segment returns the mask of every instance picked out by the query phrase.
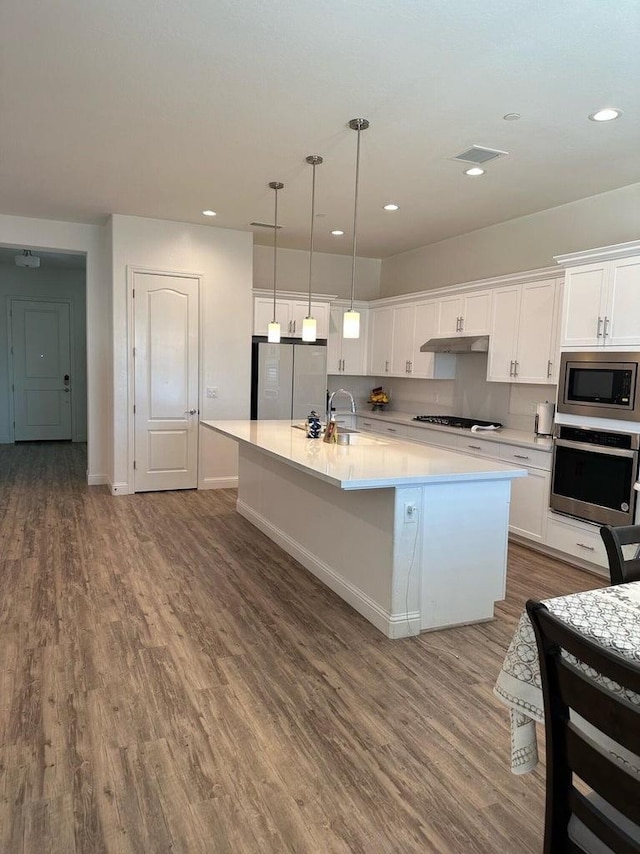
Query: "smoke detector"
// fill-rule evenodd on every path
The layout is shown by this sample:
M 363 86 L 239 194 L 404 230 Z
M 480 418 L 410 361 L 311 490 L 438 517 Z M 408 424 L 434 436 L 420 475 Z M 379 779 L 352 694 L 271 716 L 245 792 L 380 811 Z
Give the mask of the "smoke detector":
M 31 250 L 25 250 L 20 254 L 15 256 L 15 264 L 20 267 L 33 268 L 38 268 L 40 265 L 40 257 L 32 255 Z

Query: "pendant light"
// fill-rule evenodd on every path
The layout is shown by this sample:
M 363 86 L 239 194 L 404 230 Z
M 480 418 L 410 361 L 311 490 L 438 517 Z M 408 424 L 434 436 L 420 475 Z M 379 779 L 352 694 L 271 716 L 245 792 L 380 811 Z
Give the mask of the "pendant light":
M 360 150 L 360 133 L 369 127 L 369 121 L 362 118 L 356 118 L 349 121 L 349 127 L 357 132 L 357 143 L 356 160 L 354 206 L 353 229 L 352 262 L 351 299 L 350 309 L 343 315 L 343 338 L 360 338 L 360 313 L 354 310 L 354 301 L 356 266 L 357 236 L 357 219 L 358 197 Z
M 268 337 L 267 339 L 269 343 L 279 343 L 281 338 L 280 325 L 276 318 L 276 298 L 277 276 L 277 242 L 278 220 L 278 191 L 284 188 L 284 183 L 274 181 L 269 183 L 269 187 L 274 190 L 275 198 L 274 223 L 274 241 L 273 264 L 273 315 L 272 322 L 268 324 Z
M 310 235 L 309 266 L 308 307 L 308 315 L 303 319 L 302 336 L 302 340 L 308 342 L 315 342 L 317 339 L 317 325 L 316 320 L 311 314 L 312 275 L 312 271 L 314 244 L 315 199 L 316 167 L 323 163 L 323 158 L 318 155 L 311 155 L 306 157 L 306 162 L 313 166 L 312 178 L 311 214 Z

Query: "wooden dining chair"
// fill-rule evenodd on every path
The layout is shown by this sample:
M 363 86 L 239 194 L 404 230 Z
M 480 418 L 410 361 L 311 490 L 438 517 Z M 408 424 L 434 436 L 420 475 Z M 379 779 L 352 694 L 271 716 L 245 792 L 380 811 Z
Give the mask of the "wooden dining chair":
M 625 770 L 622 762 L 600 747 L 571 722 L 569 712 L 575 713 L 632 753 L 640 756 L 640 707 L 604 687 L 582 672 L 563 655 L 564 651 L 624 688 L 640 695 L 640 665 L 592 642 L 550 613 L 544 604 L 529 599 L 526 607 L 536 635 L 544 700 L 547 767 L 544 854 L 557 854 L 604 851 L 631 853 L 640 851 L 640 777 Z M 592 792 L 586 797 L 576 786 L 576 777 L 581 779 Z
M 611 583 L 613 585 L 640 580 L 640 558 L 634 555 L 639 553 L 637 548 L 633 557 L 626 559 L 623 554 L 622 547 L 626 545 L 635 545 L 640 547 L 640 525 L 622 526 L 613 527 L 609 525 L 600 527 L 600 533 L 606 549 L 608 559 Z

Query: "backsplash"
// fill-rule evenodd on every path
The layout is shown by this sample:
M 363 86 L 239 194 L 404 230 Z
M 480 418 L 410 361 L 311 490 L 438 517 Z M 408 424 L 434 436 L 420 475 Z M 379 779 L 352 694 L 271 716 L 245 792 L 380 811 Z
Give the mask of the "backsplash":
M 547 401 L 556 402 L 556 387 L 552 385 L 495 383 L 486 381 L 487 354 L 466 354 L 457 358 L 456 375 L 454 380 L 426 380 L 395 378 L 342 377 L 340 383 L 356 395 L 359 409 L 367 408 L 366 399 L 371 388 L 375 385 L 382 385 L 392 398 L 389 409 L 418 414 L 452 414 L 486 420 L 494 419 L 513 429 L 533 431 L 536 404 Z

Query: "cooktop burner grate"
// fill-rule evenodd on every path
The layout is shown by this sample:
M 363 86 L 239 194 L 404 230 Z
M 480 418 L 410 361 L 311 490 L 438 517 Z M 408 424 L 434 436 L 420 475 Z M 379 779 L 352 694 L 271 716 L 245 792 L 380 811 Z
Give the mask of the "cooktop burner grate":
M 456 416 L 432 415 L 421 415 L 413 417 L 413 420 L 425 423 L 438 424 L 440 425 L 464 429 L 469 429 L 475 425 L 483 427 L 488 427 L 493 426 L 498 427 L 502 427 L 501 423 L 497 421 L 487 421 Z

